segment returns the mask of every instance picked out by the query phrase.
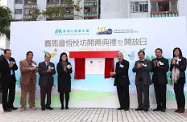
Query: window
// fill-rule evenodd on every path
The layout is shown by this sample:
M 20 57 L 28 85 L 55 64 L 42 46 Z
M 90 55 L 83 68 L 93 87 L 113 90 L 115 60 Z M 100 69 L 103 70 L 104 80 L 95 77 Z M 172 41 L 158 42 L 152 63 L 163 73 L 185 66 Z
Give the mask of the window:
M 158 7 L 159 11 L 169 11 L 169 2 L 168 1 L 166 2 L 158 2 Z
M 22 14 L 22 9 L 15 9 L 15 14 Z
M 151 2 L 151 11 L 157 11 L 157 2 Z
M 135 13 L 144 12 L 148 12 L 148 2 L 131 2 L 131 13 Z
M 15 4 L 22 4 L 23 2 L 23 0 L 15 0 Z
M 54 3 L 59 3 L 59 0 L 47 0 L 48 3 L 51 3 L 56 2 Z
M 48 4 L 49 3 L 53 2 L 53 0 L 47 0 Z
M 26 0 L 23 2 L 28 3 L 36 3 L 38 1 L 34 0 Z
M 178 9 L 177 6 L 178 2 L 177 4 L 177 0 L 172 0 L 171 3 L 171 10 L 177 10 Z

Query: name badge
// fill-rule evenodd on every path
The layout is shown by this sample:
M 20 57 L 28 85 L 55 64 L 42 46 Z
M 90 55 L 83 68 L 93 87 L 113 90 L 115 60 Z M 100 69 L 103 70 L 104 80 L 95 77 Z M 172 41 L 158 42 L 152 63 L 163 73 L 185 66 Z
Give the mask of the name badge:
M 68 68 L 72 65 L 67 65 L 67 69 Z
M 165 64 L 160 61 L 159 62 L 159 65 L 163 65 Z
M 147 67 L 147 64 L 143 64 L 143 63 L 141 64 L 145 67 Z
M 31 65 L 34 67 L 36 67 L 36 65 L 34 64 Z
M 123 68 L 125 66 L 121 64 L 120 63 L 120 68 Z

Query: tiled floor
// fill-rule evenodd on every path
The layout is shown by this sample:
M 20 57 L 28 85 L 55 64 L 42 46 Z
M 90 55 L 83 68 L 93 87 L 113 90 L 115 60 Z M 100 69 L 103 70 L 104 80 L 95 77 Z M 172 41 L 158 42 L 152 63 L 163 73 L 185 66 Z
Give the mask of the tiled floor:
M 138 111 L 138 112 L 133 109 L 131 109 L 128 111 L 119 110 L 106 108 L 107 109 L 101 108 L 71 108 L 68 110 L 62 110 L 58 108 L 56 108 L 53 110 L 49 110 L 41 111 L 39 107 L 37 110 L 29 110 L 29 109 L 22 112 L 18 110 L 12 112 L 6 113 L 3 112 L 2 108 L 0 108 L 0 122 L 187 122 L 187 115 L 186 113 L 182 114 L 178 114 L 176 113 L 172 110 L 168 110 L 164 113 L 160 112 L 154 112 L 151 110 L 147 112 L 142 111 Z

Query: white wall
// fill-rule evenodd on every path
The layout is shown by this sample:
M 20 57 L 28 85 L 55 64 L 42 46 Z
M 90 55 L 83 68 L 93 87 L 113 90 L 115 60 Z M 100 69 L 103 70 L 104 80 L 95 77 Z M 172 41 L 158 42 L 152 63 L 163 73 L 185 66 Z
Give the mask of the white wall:
M 7 0 L 7 5 L 6 6 L 11 9 L 12 13 L 12 17 L 14 18 L 15 16 L 14 12 L 15 6 L 15 2 L 14 1 L 16 0 Z
M 21 19 L 19 20 L 23 19 L 24 10 L 23 9 L 23 5 L 25 4 L 15 4 L 15 9 L 22 9 L 22 14 L 14 14 L 14 18 L 17 19 Z
M 47 0 L 37 0 L 37 4 L 39 7 L 40 11 L 44 11 L 43 10 L 45 11 L 46 10 Z
M 84 19 L 84 0 L 81 0 L 79 5 L 82 9 L 79 11 L 74 11 L 75 15 L 79 15 L 80 16 L 75 16 L 76 21 L 77 20 Z M 74 4 L 76 4 L 78 0 L 74 0 Z
M 186 20 L 187 18 L 187 6 L 186 8 L 187 4 L 187 0 L 179 0 L 178 2 L 178 6 L 179 10 L 178 8 L 179 12 L 179 16 L 186 16 Z M 186 24 L 186 29 L 187 27 L 187 22 Z
M 23 14 L 16 14 L 15 13 L 14 18 L 21 20 L 23 19 Z
M 3 6 L 7 6 L 7 0 L 1 0 L 1 5 Z
M 101 0 L 101 19 L 105 19 L 118 18 L 127 18 L 127 10 L 126 12 L 127 6 L 127 0 Z
M 9 40 L 7 39 L 5 35 L 1 35 L 3 36 L 0 36 L 0 48 L 7 49 L 5 48 L 10 48 Z
M 187 16 L 187 0 L 179 0 L 178 2 L 179 16 Z
M 147 12 L 144 12 L 140 13 L 130 13 L 129 19 L 130 18 L 148 18 L 149 17 L 149 13 Z

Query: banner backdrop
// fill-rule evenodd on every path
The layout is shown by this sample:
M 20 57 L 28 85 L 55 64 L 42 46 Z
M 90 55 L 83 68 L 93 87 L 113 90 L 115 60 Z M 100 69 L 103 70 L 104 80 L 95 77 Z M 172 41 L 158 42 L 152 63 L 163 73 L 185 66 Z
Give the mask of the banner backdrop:
M 119 50 L 124 54 L 124 58 L 130 62 L 129 75 L 131 84 L 130 85 L 130 108 L 137 108 L 137 103 L 136 88 L 134 83 L 135 75 L 132 71 L 133 64 L 138 58 L 137 54 L 139 50 L 144 50 L 146 53 L 146 58 L 151 60 L 155 57 L 154 50 L 159 47 L 163 49 L 163 56 L 171 61 L 172 55 L 172 51 L 175 47 L 179 47 L 183 50 L 183 55 L 187 57 L 186 21 L 185 17 L 179 17 L 173 18 L 162 18 L 130 19 L 121 19 L 99 20 L 82 20 L 60 21 L 47 21 L 25 22 L 11 22 L 11 43 L 12 56 L 16 59 L 18 66 L 20 60 L 25 59 L 27 51 L 31 50 L 34 54 L 34 60 L 38 63 L 44 61 L 44 53 L 49 52 L 52 56 L 51 61 L 56 64 L 58 63 L 61 52 L 65 52 L 69 55 L 69 51 L 104 51 Z M 114 82 L 113 78 L 104 79 L 103 63 L 105 59 L 86 59 L 86 63 L 90 60 L 96 61 L 100 60 L 101 64 L 98 63 L 94 66 L 100 66 L 94 69 L 90 63 L 86 66 L 90 69 L 86 70 L 85 80 L 74 80 L 74 72 L 71 74 L 72 78 L 72 90 L 70 98 L 70 107 L 90 107 L 113 108 L 119 107 L 116 91 L 116 87 L 113 86 Z M 170 72 L 168 72 L 167 99 L 167 108 L 176 108 L 175 97 L 170 78 Z M 52 107 L 60 107 L 59 96 L 57 89 L 57 74 L 54 76 L 55 80 L 55 84 L 52 90 Z M 16 95 L 15 106 L 20 106 L 20 69 L 16 73 L 17 82 L 16 89 Z M 155 99 L 153 85 L 150 85 L 150 99 L 151 107 L 155 107 Z M 40 107 L 40 90 L 37 83 L 36 92 L 36 105 Z M 69 59 L 72 65 L 74 71 L 74 59 Z M 185 86 L 185 96 L 187 91 L 187 86 Z M 114 62 L 118 62 L 116 58 Z M 39 78 L 38 73 L 36 78 Z

